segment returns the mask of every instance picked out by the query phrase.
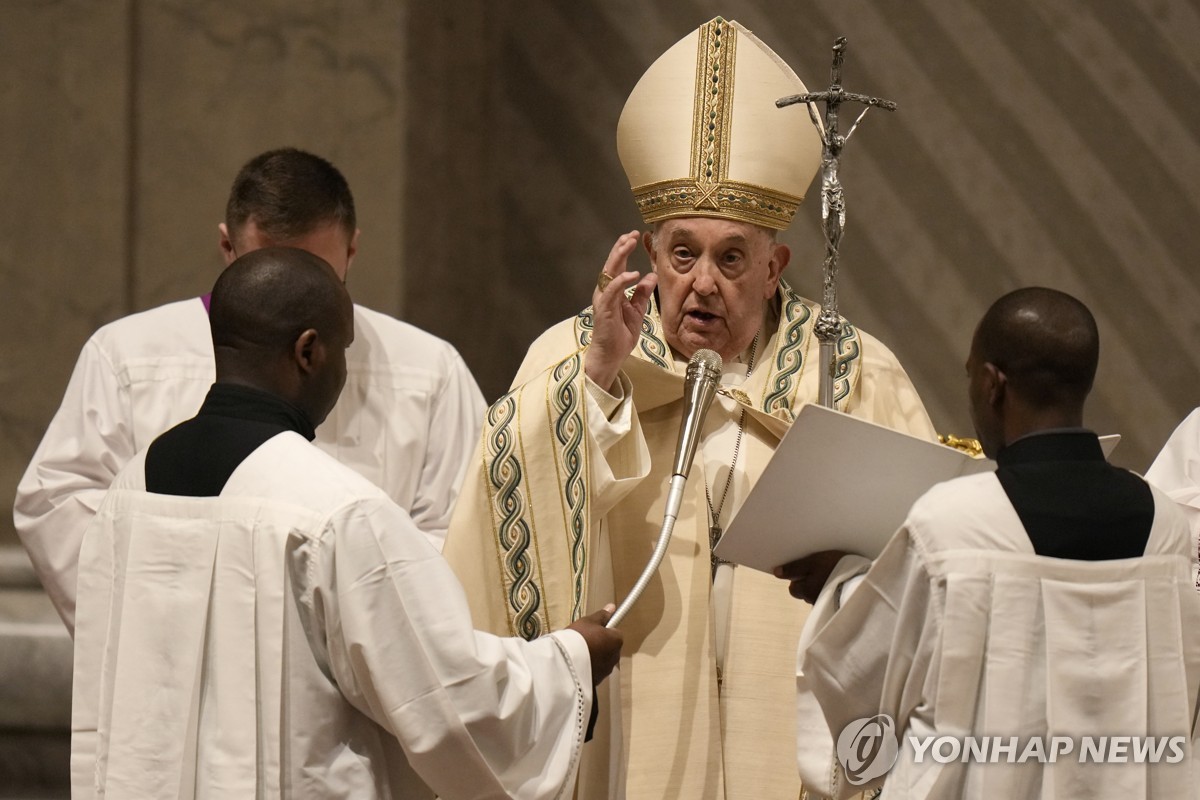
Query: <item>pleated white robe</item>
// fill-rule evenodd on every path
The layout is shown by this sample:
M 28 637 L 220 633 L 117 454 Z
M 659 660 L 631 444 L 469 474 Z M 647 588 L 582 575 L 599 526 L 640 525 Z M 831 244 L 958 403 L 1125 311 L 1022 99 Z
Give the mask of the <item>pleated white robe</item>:
M 883 786 L 883 798 L 1089 798 L 1185 798 L 1199 795 L 1194 760 L 1194 721 L 1200 687 L 1200 598 L 1190 584 L 1190 537 L 1183 519 L 1166 495 L 1155 491 L 1155 518 L 1143 558 L 1085 562 L 1038 556 L 996 476 L 990 472 L 937 485 L 914 505 L 905 524 L 838 611 L 829 590 L 819 598 L 801 639 L 799 679 L 800 772 L 808 789 L 842 797 L 859 791 L 833 763 L 833 741 L 851 722 L 883 713 L 893 718 L 900 743 L 898 759 L 889 773 L 864 785 Z M 927 753 L 918 762 L 912 736 L 1016 736 L 1023 746 L 1032 737 L 1072 737 L 1075 751 L 1049 765 L 1032 758 L 1022 763 L 939 762 Z M 1079 763 L 1083 736 L 1181 737 L 1186 757 L 1177 763 Z
M 144 492 L 144 453 L 122 470 L 85 537 L 81 561 L 74 677 L 72 759 L 73 797 L 229 798 L 234 797 L 409 798 L 554 798 L 570 795 L 592 696 L 589 655 L 581 635 L 565 630 L 529 642 L 474 632 L 461 585 L 408 515 L 365 479 L 289 431 L 267 441 L 238 466 L 218 498 L 175 497 Z

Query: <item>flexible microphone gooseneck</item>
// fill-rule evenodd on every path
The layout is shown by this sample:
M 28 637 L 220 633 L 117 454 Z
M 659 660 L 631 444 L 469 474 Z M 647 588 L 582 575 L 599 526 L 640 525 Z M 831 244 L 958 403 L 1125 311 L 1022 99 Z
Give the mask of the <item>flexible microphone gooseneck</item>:
M 611 628 L 617 626 L 643 592 L 664 557 L 682 501 L 684 489 L 701 434 L 704 419 L 714 397 L 723 366 L 721 357 L 712 350 L 700 349 L 691 357 L 687 368 L 684 390 L 685 409 L 679 433 L 662 526 L 655 548 L 649 561 L 629 594 L 612 615 L 606 626 Z

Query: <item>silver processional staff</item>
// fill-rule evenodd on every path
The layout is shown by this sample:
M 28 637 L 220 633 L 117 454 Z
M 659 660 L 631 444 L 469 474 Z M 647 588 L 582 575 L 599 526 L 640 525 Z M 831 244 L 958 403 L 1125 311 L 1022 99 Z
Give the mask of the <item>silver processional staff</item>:
M 841 85 L 842 68 L 847 39 L 839 36 L 834 45 L 830 87 L 825 91 L 801 93 L 776 100 L 776 106 L 780 108 L 802 102 L 807 104 L 810 115 L 822 139 L 822 219 L 827 252 L 824 261 L 822 310 L 814 326 L 820 345 L 820 361 L 822 365 L 819 396 L 820 405 L 834 408 L 833 387 L 836 365 L 836 344 L 842 333 L 842 322 L 838 311 L 837 276 L 839 247 L 846 221 L 845 201 L 838 173 L 841 150 L 869 108 L 874 106 L 890 111 L 897 109 L 896 103 L 874 97 L 845 91 Z M 845 136 L 838 132 L 839 105 L 848 100 L 866 105 Z M 825 102 L 825 116 L 823 122 L 815 107 L 816 102 Z

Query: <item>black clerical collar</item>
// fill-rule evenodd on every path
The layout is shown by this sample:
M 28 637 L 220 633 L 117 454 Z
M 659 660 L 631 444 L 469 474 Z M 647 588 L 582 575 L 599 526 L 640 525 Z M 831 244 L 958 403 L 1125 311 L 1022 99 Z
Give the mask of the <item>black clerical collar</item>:
M 201 416 L 214 415 L 270 424 L 298 433 L 310 441 L 315 440 L 315 428 L 305 413 L 295 405 L 276 395 L 244 385 L 228 383 L 214 383 L 197 415 Z
M 1003 468 L 1023 464 L 1050 461 L 1106 461 L 1097 435 L 1092 431 L 1082 428 L 1062 428 L 1041 431 L 1020 437 L 1003 448 L 996 456 L 997 464 Z

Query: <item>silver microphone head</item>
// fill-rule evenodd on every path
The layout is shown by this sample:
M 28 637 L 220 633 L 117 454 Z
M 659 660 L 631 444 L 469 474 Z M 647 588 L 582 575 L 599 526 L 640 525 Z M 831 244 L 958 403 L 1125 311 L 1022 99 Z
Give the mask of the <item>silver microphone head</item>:
M 696 351 L 689 361 L 685 380 L 689 384 L 702 376 L 715 381 L 720 377 L 723 367 L 722 357 L 714 351 L 702 348 Z
M 684 415 L 681 425 L 672 472 L 686 479 L 700 438 L 704 418 L 713 399 L 722 371 L 722 359 L 715 351 L 700 348 L 690 359 L 686 373 L 684 389 Z

